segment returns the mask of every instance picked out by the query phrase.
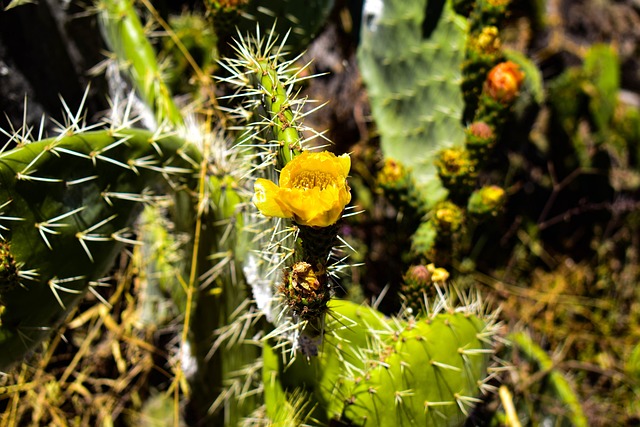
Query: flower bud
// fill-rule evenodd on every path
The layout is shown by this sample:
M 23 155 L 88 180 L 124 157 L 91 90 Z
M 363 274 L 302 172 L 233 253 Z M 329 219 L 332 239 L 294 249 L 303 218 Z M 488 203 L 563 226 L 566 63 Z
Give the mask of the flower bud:
M 380 186 L 387 187 L 396 187 L 404 180 L 407 175 L 407 170 L 402 163 L 390 158 L 387 158 L 382 169 L 379 173 L 377 179 Z
M 494 26 L 488 26 L 483 28 L 479 35 L 474 40 L 475 49 L 485 54 L 489 54 L 493 55 L 501 53 L 502 44 L 499 35 L 498 28 Z
M 453 147 L 441 151 L 435 163 L 439 177 L 444 187 L 448 189 L 450 193 L 450 199 L 456 202 L 466 199 L 475 185 L 476 177 L 475 167 L 469 156 L 469 152 L 463 148 Z
M 470 197 L 468 203 L 468 210 L 472 215 L 483 216 L 487 215 L 496 216 L 502 209 L 506 201 L 506 194 L 504 189 L 498 186 L 493 185 L 483 187 L 473 192 Z
M 487 124 L 483 122 L 479 121 L 478 122 L 474 122 L 469 125 L 467 129 L 467 134 L 470 138 L 474 138 L 480 140 L 485 140 L 494 139 L 495 135 L 491 127 Z
M 437 297 L 436 285 L 444 283 L 448 279 L 449 274 L 445 268 L 438 268 L 432 263 L 427 265 L 414 265 L 409 268 L 403 277 L 404 282 L 401 288 L 401 292 L 407 307 L 415 314 L 424 309 L 426 301 Z
M 465 145 L 469 153 L 470 158 L 480 166 L 488 160 L 490 150 L 495 146 L 496 140 L 496 136 L 491 126 L 482 121 L 477 121 L 470 124 L 465 131 L 466 134 Z
M 507 61 L 498 64 L 490 70 L 485 83 L 485 90 L 488 95 L 495 100 L 505 104 L 511 103 L 515 99 L 519 92 L 522 83 L 524 79 L 524 74 L 520 69 L 518 65 L 511 61 Z
M 447 201 L 443 201 L 436 205 L 433 211 L 431 220 L 432 220 L 438 233 L 438 234 L 447 235 L 457 232 L 462 227 L 464 220 L 464 213 L 458 206 L 451 202 Z

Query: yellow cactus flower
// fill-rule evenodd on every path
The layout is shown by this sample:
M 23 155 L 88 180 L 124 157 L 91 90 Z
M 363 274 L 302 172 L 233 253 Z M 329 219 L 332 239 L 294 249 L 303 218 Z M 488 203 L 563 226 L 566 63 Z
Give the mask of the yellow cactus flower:
M 345 206 L 351 199 L 350 189 L 346 180 L 351 164 L 348 154 L 337 156 L 330 152 L 311 152 L 305 151 L 293 159 L 282 169 L 278 185 L 266 179 L 257 179 L 254 185 L 254 195 L 253 202 L 263 215 L 274 217 L 292 218 L 300 225 L 319 227 L 325 227 L 334 224 L 340 217 Z

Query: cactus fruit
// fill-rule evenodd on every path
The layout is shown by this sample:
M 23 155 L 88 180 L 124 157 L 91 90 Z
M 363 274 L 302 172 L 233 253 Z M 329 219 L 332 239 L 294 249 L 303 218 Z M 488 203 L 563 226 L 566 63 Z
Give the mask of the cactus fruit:
M 426 204 L 423 196 L 421 192 L 417 187 L 411 170 L 398 161 L 391 158 L 386 158 L 383 167 L 379 172 L 377 176 L 377 184 L 383 191 L 386 197 L 398 210 L 402 211 L 404 215 L 409 215 L 412 220 L 418 221 L 426 212 Z
M 462 70 L 463 80 L 461 85 L 465 101 L 465 107 L 464 122 L 468 122 L 472 119 L 478 104 L 478 99 L 481 93 L 483 84 L 490 69 L 503 59 L 502 46 L 499 36 L 498 28 L 493 26 L 485 26 L 477 33 L 472 33 L 468 38 L 466 47 L 465 60 L 462 65 Z
M 410 424 L 433 426 L 462 424 L 485 386 L 492 345 L 492 337 L 497 330 L 494 321 L 478 312 L 477 302 L 455 309 L 447 302 L 446 292 L 442 291 L 433 306 L 440 306 L 432 312 L 430 307 L 427 315 L 405 319 L 387 318 L 372 308 L 343 301 L 330 302 L 331 315 L 327 318 L 325 342 L 318 356 L 308 360 L 298 356 L 287 369 L 281 380 L 285 390 L 294 390 L 299 387 L 312 391 L 317 407 L 314 415 L 328 421 L 362 425 L 391 426 Z
M 506 201 L 506 194 L 504 189 L 498 186 L 490 185 L 481 188 L 473 192 L 469 198 L 467 207 L 467 211 L 469 214 L 478 218 L 482 218 L 493 217 L 499 214 L 503 208 Z
M 436 268 L 434 264 L 425 265 L 412 265 L 403 277 L 403 283 L 401 287 L 401 293 L 405 306 L 413 313 L 420 313 L 426 309 L 427 300 L 432 300 L 437 297 L 437 284 L 442 284 L 448 280 L 449 274 L 446 269 L 440 268 Z
M 435 175 L 433 157 L 441 149 L 463 144 L 464 131 L 460 125 L 464 104 L 460 88 L 460 71 L 463 58 L 467 27 L 467 21 L 453 11 L 450 1 L 445 1 L 440 16 L 424 16 L 428 9 L 426 0 L 386 0 L 379 2 L 368 1 L 365 5 L 358 58 L 363 79 L 366 84 L 374 118 L 380 133 L 382 150 L 385 157 L 396 159 L 413 170 L 418 185 L 427 189 L 424 193 L 429 206 L 444 197 L 444 191 Z M 437 26 L 426 35 L 423 30 L 424 22 L 437 22 Z
M 498 64 L 491 69 L 487 76 L 479 102 L 475 117 L 475 121 L 484 121 L 495 129 L 500 129 L 506 120 L 513 103 L 518 95 L 525 76 L 518 65 L 511 61 L 506 61 Z
M 496 136 L 492 128 L 486 123 L 481 121 L 477 121 L 472 123 L 467 127 L 466 131 L 465 147 L 469 153 L 470 158 L 480 167 L 486 163 L 489 158 L 489 154 L 495 145 L 496 141 Z
M 466 149 L 458 147 L 453 147 L 441 151 L 435 162 L 439 177 L 445 187 L 449 192 L 449 199 L 455 203 L 460 204 L 464 203 L 476 184 L 477 174 L 474 163 Z
M 7 243 L 3 260 L 15 259 L 22 286 L 2 291 L 2 303 L 4 307 L 0 329 L 0 370 L 17 360 L 49 333 L 84 293 L 107 273 L 115 257 L 125 244 L 135 243 L 128 230 L 142 205 L 153 201 L 155 187 L 164 181 L 178 187 L 183 176 L 187 177 L 192 173 L 187 160 L 190 150 L 181 139 L 135 130 L 107 130 L 73 134 L 31 143 L 0 154 L 0 199 L 3 206 L 3 237 Z

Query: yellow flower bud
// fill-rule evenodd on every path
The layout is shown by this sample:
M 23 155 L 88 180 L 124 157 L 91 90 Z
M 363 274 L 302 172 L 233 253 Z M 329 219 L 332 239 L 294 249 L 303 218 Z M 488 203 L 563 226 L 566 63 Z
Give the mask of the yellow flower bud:
M 278 185 L 266 179 L 257 179 L 254 185 L 254 195 L 253 202 L 263 215 L 274 217 L 292 218 L 300 225 L 319 227 L 325 227 L 334 224 L 340 218 L 345 206 L 351 199 L 350 188 L 346 180 L 351 164 L 348 154 L 337 156 L 329 152 L 310 152 L 306 151 L 297 156 L 282 169 Z
M 434 264 L 429 264 L 428 266 L 427 264 L 427 269 L 431 274 L 431 280 L 434 282 L 445 282 L 449 277 L 449 273 L 446 269 L 438 267 L 437 266 L 436 268 Z

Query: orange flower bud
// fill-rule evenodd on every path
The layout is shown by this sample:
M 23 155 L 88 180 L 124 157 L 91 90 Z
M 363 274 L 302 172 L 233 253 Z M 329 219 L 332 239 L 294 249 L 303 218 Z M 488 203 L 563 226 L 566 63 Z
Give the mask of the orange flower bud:
M 494 99 L 503 103 L 509 103 L 513 101 L 517 95 L 524 78 L 524 74 L 520 69 L 518 65 L 510 61 L 506 61 L 498 64 L 492 68 L 488 74 L 485 84 L 485 91 Z

